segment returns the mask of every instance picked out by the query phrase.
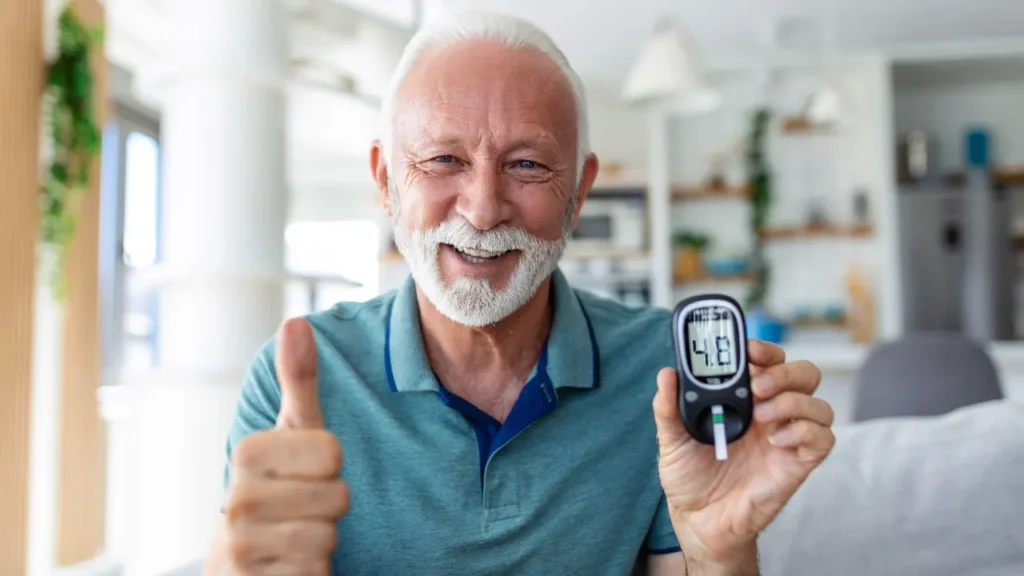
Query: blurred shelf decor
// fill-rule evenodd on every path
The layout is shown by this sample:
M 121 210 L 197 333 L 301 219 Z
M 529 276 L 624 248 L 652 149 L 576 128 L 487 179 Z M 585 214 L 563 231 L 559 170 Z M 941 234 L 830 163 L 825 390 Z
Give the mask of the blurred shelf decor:
M 685 201 L 724 198 L 749 199 L 751 191 L 750 186 L 746 184 L 738 185 L 731 185 L 723 183 L 714 184 L 710 184 L 691 186 L 674 186 L 671 191 L 671 196 L 674 201 Z
M 844 225 L 836 224 L 783 226 L 768 226 L 761 228 L 758 232 L 759 237 L 765 240 L 777 240 L 811 238 L 864 238 L 871 237 L 874 232 L 874 227 L 870 222 Z

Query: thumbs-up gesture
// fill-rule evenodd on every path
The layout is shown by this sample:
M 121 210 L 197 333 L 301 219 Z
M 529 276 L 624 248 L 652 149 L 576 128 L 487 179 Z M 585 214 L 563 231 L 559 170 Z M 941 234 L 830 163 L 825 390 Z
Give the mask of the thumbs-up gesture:
M 348 512 L 349 488 L 340 478 L 343 451 L 337 438 L 325 428 L 318 398 L 317 357 L 311 326 L 304 319 L 293 319 L 284 323 L 279 332 L 276 351 L 277 374 L 281 392 L 281 406 L 275 428 L 251 434 L 238 444 L 233 454 L 228 502 L 225 512 L 228 560 L 233 575 L 277 574 L 330 575 L 331 556 L 336 544 L 336 522 Z

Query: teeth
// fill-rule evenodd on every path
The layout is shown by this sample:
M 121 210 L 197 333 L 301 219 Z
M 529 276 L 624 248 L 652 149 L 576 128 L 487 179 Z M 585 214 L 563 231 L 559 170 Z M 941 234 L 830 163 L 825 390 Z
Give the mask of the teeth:
M 469 248 L 455 248 L 462 254 L 478 258 L 488 259 L 498 257 L 505 253 L 503 252 L 493 252 Z

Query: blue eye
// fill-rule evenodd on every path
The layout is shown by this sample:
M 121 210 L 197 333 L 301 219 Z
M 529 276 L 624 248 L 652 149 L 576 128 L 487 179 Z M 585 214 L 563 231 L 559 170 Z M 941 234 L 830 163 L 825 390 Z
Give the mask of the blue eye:
M 443 155 L 435 158 L 434 157 L 434 161 L 442 163 L 450 163 L 454 162 L 454 156 L 450 155 Z
M 527 160 L 521 160 L 517 162 L 517 167 L 527 169 L 532 169 L 538 167 L 537 163 L 533 161 Z

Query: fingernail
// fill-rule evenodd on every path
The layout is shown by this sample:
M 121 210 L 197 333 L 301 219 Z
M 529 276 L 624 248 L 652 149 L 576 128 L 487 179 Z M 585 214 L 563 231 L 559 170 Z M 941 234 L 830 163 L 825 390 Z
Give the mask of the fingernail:
M 787 427 L 785 427 L 768 436 L 768 441 L 773 445 L 785 445 L 791 442 L 793 435 L 792 430 Z
M 764 402 L 754 405 L 754 419 L 761 421 L 770 420 L 772 416 L 773 406 L 772 402 Z
M 766 373 L 754 377 L 752 384 L 755 392 L 759 395 L 765 395 L 771 391 L 773 384 L 771 376 Z

